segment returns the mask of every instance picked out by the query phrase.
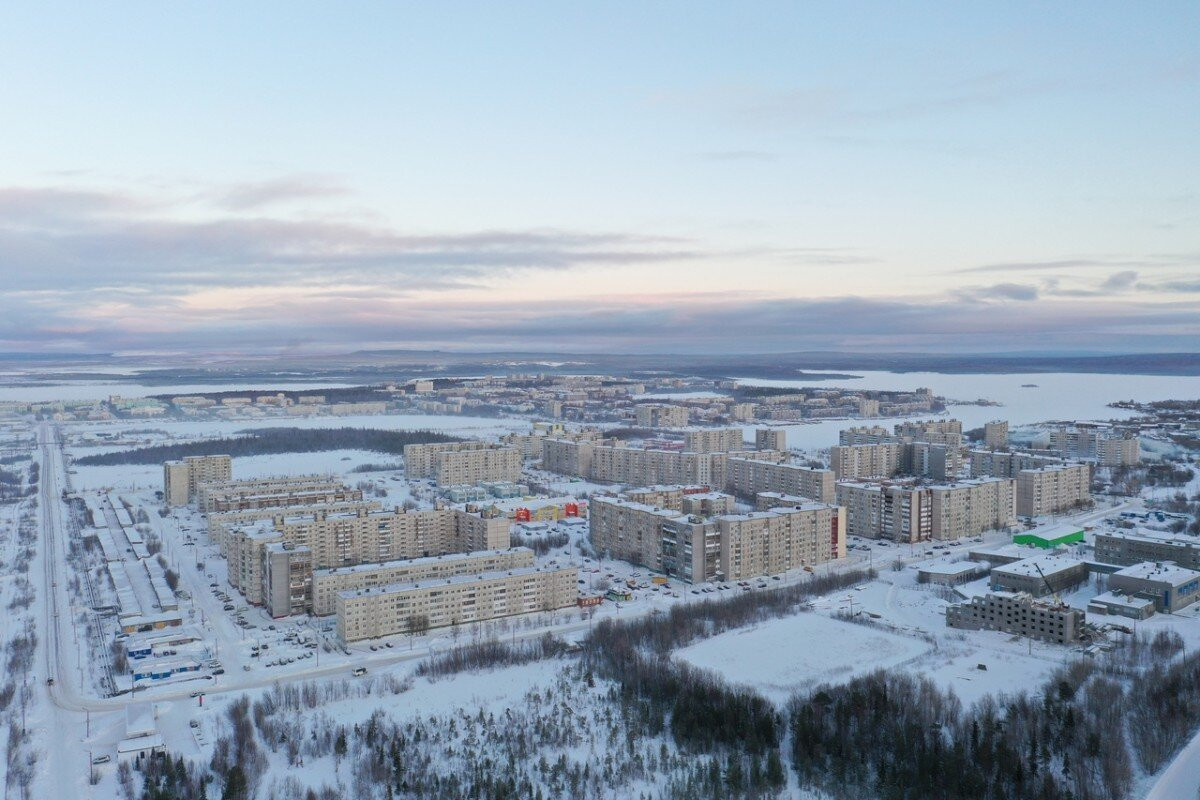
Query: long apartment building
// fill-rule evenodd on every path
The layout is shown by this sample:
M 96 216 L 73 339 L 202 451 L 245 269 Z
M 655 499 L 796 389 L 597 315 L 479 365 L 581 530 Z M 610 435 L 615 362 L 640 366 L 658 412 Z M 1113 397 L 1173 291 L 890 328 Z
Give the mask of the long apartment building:
M 832 470 L 811 468 L 750 458 L 731 458 L 727 460 L 725 488 L 738 495 L 752 497 L 765 492 L 776 492 L 781 494 L 805 497 L 824 503 L 835 502 L 835 475 Z
M 347 488 L 341 481 L 328 476 L 314 475 L 301 475 L 201 484 L 198 488 L 196 500 L 198 510 L 207 514 L 275 507 L 323 504 L 337 502 L 358 501 L 362 499 L 361 490 Z
M 1049 445 L 1051 449 L 1066 457 L 1093 460 L 1102 466 L 1133 466 L 1140 462 L 1140 443 L 1136 434 L 1117 431 L 1104 427 L 1079 426 L 1052 430 L 1049 435 Z
M 578 595 L 577 584 L 578 570 L 573 567 L 551 568 L 526 567 L 517 569 L 397 584 L 339 592 L 334 600 L 338 635 L 344 643 L 408 632 L 415 626 L 419 629 L 483 621 L 512 615 L 554 610 L 575 605 Z
M 735 427 L 731 428 L 709 428 L 690 430 L 684 433 L 684 450 L 692 452 L 703 453 L 739 451 L 747 450 L 743 428 Z
M 696 584 L 719 578 L 734 580 L 782 572 L 842 557 L 845 553 L 845 517 L 839 507 L 813 502 L 740 515 L 728 514 L 706 517 L 631 501 L 622 497 L 592 497 L 589 514 L 591 540 L 596 550 Z
M 520 449 L 481 442 L 465 441 L 451 443 L 406 445 L 404 449 L 406 476 L 410 478 L 432 478 L 440 485 L 475 485 L 485 482 L 516 482 L 520 480 L 523 464 L 523 455 Z
M 917 485 L 909 481 L 886 481 L 877 483 L 841 482 L 837 484 L 837 503 L 846 508 L 848 532 L 853 535 L 911 543 L 933 539 L 952 540 L 1014 525 L 1014 486 L 1012 480 L 989 478 L 943 484 Z
M 226 483 L 232 480 L 232 458 L 228 455 L 213 455 L 209 456 L 188 456 L 181 460 L 164 462 L 163 466 L 164 480 L 164 502 L 169 506 L 184 506 L 196 500 L 199 487 L 206 483 Z
M 783 461 L 785 454 L 774 451 L 740 451 L 703 453 L 698 452 L 633 448 L 614 442 L 595 443 L 552 439 L 544 443 L 542 468 L 548 471 L 600 481 L 633 485 L 677 484 L 722 487 L 726 486 L 728 461 L 741 456 L 764 460 Z
M 1021 470 L 1016 477 L 1016 511 L 1019 516 L 1027 517 L 1063 512 L 1089 505 L 1091 501 L 1090 490 L 1091 470 L 1088 464 L 1064 464 Z
M 259 522 L 243 527 L 229 529 L 226 537 L 229 581 L 253 603 L 262 602 L 263 555 L 268 544 L 285 543 L 309 548 L 313 570 L 425 557 L 448 553 L 503 549 L 508 547 L 510 521 L 504 516 L 488 517 L 456 509 L 426 511 L 397 510 L 332 514 L 320 513 Z
M 1078 641 L 1081 636 L 1085 619 L 1084 612 L 1064 605 L 1039 602 L 1026 593 L 994 592 L 972 598 L 970 602 L 952 605 L 947 608 L 947 626 L 969 630 L 993 630 L 1059 644 L 1068 644 Z
M 1066 463 L 1062 458 L 1031 453 L 999 451 L 987 449 L 974 449 L 969 452 L 969 463 L 971 477 L 991 476 L 1015 478 L 1020 471 L 1050 466 L 1058 466 Z
M 909 442 L 889 442 L 874 444 L 839 445 L 831 448 L 831 467 L 837 480 L 851 480 L 884 479 L 904 474 L 928 476 L 940 480 L 955 479 L 963 465 L 959 447 L 950 444 L 921 441 Z
M 526 568 L 534 566 L 534 554 L 527 547 L 447 554 L 420 558 L 315 570 L 311 572 L 312 585 L 311 612 L 319 617 L 336 612 L 336 595 L 341 592 L 399 584 Z
M 211 514 L 206 517 L 209 534 L 213 542 L 217 544 L 223 557 L 227 557 L 226 533 L 229 528 L 248 525 L 263 520 L 277 520 L 281 525 L 284 518 L 291 516 L 298 516 L 321 513 L 357 513 L 361 511 L 377 511 L 382 509 L 382 503 L 376 500 L 363 500 L 326 503 L 309 506 L 274 506 Z

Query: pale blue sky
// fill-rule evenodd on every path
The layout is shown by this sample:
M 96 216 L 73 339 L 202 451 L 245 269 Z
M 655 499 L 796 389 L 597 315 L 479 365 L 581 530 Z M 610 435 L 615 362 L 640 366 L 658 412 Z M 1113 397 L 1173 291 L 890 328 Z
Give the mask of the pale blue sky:
M 894 349 L 1198 349 L 1200 312 L 1200 3 L 443 4 L 157 3 L 7 4 L 0 12 L 0 103 L 4 109 L 0 192 L 0 350 L 397 345 L 621 350 Z

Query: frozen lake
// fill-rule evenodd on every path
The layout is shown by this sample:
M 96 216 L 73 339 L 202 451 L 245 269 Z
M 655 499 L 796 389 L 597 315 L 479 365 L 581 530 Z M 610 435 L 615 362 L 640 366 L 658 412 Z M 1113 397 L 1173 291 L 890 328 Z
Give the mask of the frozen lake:
M 852 389 L 905 390 L 928 387 L 937 395 L 953 400 L 985 399 L 1000 402 L 1002 406 L 949 406 L 949 414 L 963 421 L 964 430 L 979 427 L 989 420 L 1007 419 L 1013 427 L 1052 420 L 1116 419 L 1129 417 L 1131 412 L 1107 407 L 1108 403 L 1120 400 L 1148 401 L 1174 399 L 1195 399 L 1200 397 L 1200 378 L 1189 376 L 1165 376 L 1053 373 L 959 375 L 932 373 L 863 372 L 861 378 L 841 381 L 771 380 L 738 378 L 743 385 L 786 388 L 841 387 Z M 838 432 L 846 428 L 867 423 L 861 420 L 832 420 L 786 427 L 789 447 L 810 449 L 828 447 L 837 443 Z M 1033 388 L 1022 384 L 1037 384 Z

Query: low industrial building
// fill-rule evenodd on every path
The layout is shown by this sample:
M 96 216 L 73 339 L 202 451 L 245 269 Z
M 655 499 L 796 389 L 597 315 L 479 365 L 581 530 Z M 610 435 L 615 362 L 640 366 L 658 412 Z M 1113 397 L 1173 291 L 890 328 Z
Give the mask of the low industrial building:
M 1065 605 L 1040 602 L 1028 594 L 1001 591 L 974 597 L 968 602 L 949 606 L 946 613 L 947 625 L 953 628 L 972 630 L 994 630 L 1058 644 L 1071 644 L 1081 639 L 1085 617 L 1083 612 Z
M 956 586 L 979 579 L 987 575 L 990 568 L 987 563 L 971 561 L 961 561 L 952 563 L 942 563 L 938 562 L 918 567 L 917 576 L 918 583 L 951 586 Z
M 1200 571 L 1183 568 L 1169 562 L 1143 562 L 1117 571 L 1107 578 L 1110 591 L 1120 590 L 1126 594 L 1153 600 L 1156 610 L 1165 613 L 1173 613 L 1194 603 L 1200 596 Z
M 1029 594 L 1034 597 L 1069 591 L 1086 582 L 1088 575 L 1087 566 L 1081 561 L 1056 555 L 1043 555 L 992 568 L 990 585 L 993 591 L 1004 591 Z
M 1094 536 L 1094 552 L 1096 561 L 1125 566 L 1146 562 L 1169 561 L 1188 569 L 1200 570 L 1200 537 L 1144 529 L 1136 531 L 1098 531 Z
M 1152 599 L 1128 594 L 1120 590 L 1113 590 L 1096 596 L 1088 602 L 1087 611 L 1091 613 L 1120 616 L 1136 620 L 1147 619 L 1155 613 L 1155 603 Z

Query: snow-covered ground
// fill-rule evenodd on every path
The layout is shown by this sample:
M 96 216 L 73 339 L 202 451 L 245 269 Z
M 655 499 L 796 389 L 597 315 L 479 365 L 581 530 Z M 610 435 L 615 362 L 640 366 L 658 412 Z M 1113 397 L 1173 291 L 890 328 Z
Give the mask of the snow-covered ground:
M 818 613 L 799 613 L 718 635 L 676 651 L 675 656 L 694 666 L 714 671 L 732 683 L 751 686 L 770 699 L 782 704 L 794 694 L 822 683 L 840 683 L 879 668 L 894 669 L 928 651 L 930 644 L 919 639 L 900 635 L 872 626 L 840 621 Z

